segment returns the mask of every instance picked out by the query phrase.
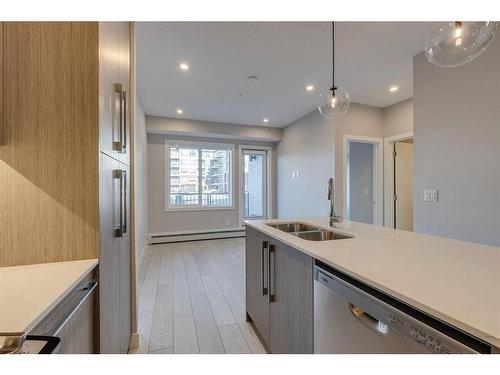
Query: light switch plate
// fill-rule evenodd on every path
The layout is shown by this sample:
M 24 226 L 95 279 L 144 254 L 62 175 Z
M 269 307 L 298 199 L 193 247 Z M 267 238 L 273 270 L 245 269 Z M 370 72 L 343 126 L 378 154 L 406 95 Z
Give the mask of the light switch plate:
M 437 202 L 438 200 L 438 190 L 434 189 L 428 189 L 424 190 L 424 201 L 427 202 Z

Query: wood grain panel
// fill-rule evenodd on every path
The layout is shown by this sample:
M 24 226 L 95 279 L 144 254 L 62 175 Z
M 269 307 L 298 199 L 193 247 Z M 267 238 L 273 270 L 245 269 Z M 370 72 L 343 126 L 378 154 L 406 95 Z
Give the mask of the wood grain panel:
M 0 147 L 0 266 L 7 266 L 80 259 L 96 258 L 98 254 L 99 238 L 98 219 L 98 108 L 98 23 L 72 22 L 5 22 L 3 26 L 3 109 L 2 113 L 3 141 Z
M 245 265 L 246 269 L 245 273 L 246 277 L 246 312 L 251 319 L 266 345 L 269 346 L 269 334 L 270 330 L 269 321 L 269 298 L 268 293 L 263 294 L 263 273 L 267 273 L 267 263 L 268 251 L 266 250 L 264 254 L 264 258 L 265 264 L 263 264 L 262 251 L 264 241 L 269 241 L 268 237 L 262 233 L 248 226 L 246 228 L 245 259 L 246 257 Z
M 98 353 L 98 337 L 96 329 L 97 311 L 96 307 L 98 302 L 98 290 L 96 286 L 82 301 L 77 308 L 58 330 L 54 334 L 61 339 L 60 343 L 55 353 L 58 354 L 93 354 Z
M 3 99 L 4 95 L 3 90 L 3 32 L 4 22 L 0 22 L 0 147 L 2 146 L 3 140 L 3 114 Z
M 313 354 L 313 258 L 275 239 L 271 239 L 271 244 L 275 246 L 275 262 L 271 269 L 274 287 L 275 300 L 270 305 L 270 320 L 269 324 L 270 330 L 270 351 L 274 354 Z
M 100 79 L 99 83 L 100 99 L 100 151 L 130 166 L 130 89 L 130 22 L 99 22 L 99 59 Z M 119 141 L 120 126 L 117 104 L 117 94 L 115 91 L 115 84 L 121 84 L 127 96 L 126 135 L 126 150 L 121 152 L 114 150 L 113 141 Z

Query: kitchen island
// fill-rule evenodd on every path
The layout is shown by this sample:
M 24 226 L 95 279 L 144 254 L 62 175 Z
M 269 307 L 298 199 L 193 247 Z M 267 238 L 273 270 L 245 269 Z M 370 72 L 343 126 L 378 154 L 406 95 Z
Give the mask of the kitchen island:
M 497 348 L 500 346 L 500 248 L 360 223 L 347 221 L 330 228 L 327 219 L 277 220 L 246 221 L 248 230 L 253 231 L 287 246 L 313 259 L 321 262 L 357 280 L 449 325 L 469 334 Z M 310 241 L 275 228 L 267 224 L 300 222 L 331 230 L 350 238 L 326 241 Z M 301 273 L 299 267 L 294 270 L 308 282 L 309 274 Z M 247 313 L 252 299 L 247 302 Z M 304 302 L 309 296 L 302 296 Z M 249 319 L 254 320 L 250 313 Z

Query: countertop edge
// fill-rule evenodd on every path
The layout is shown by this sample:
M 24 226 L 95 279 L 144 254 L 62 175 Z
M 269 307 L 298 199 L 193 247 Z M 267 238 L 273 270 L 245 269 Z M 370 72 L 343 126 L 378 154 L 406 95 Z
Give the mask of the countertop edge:
M 63 293 L 62 293 L 49 305 L 24 329 L 24 332 L 28 333 L 34 329 L 63 299 L 93 270 L 96 268 L 100 261 L 96 258 L 92 259 L 85 259 L 93 262 L 89 264 L 87 268 L 81 273 L 79 277 L 75 279 L 73 283 L 66 288 Z

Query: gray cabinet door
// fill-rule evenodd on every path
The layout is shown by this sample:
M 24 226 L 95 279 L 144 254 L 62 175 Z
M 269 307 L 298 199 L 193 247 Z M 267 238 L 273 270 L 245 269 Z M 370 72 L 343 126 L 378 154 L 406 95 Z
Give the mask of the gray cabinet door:
M 130 161 L 130 73 L 130 22 L 99 22 L 99 102 L 100 150 L 110 156 L 128 165 Z
M 130 244 L 128 223 L 129 223 L 129 171 L 128 166 L 110 157 L 104 153 L 100 153 L 100 260 L 99 264 L 100 330 L 100 353 L 127 353 L 131 331 L 130 326 L 131 305 L 130 298 Z
M 120 275 L 119 292 L 119 302 L 120 310 L 119 314 L 120 326 L 120 353 L 127 353 L 129 348 L 131 332 L 131 256 L 130 233 L 130 172 L 129 167 L 122 163 L 118 163 L 118 167 L 122 169 L 122 173 L 125 172 L 124 179 L 124 205 L 125 211 L 123 215 L 125 221 L 124 224 L 125 229 L 122 235 L 120 245 L 120 257 L 119 261 L 120 265 L 119 270 Z
M 268 274 L 268 250 L 269 238 L 260 232 L 247 226 L 246 229 L 246 246 L 245 250 L 246 256 L 246 310 L 247 314 L 253 322 L 265 344 L 269 347 L 269 303 Z
M 313 258 L 293 248 L 271 238 L 270 251 L 270 321 L 269 345 L 271 353 L 313 353 Z

